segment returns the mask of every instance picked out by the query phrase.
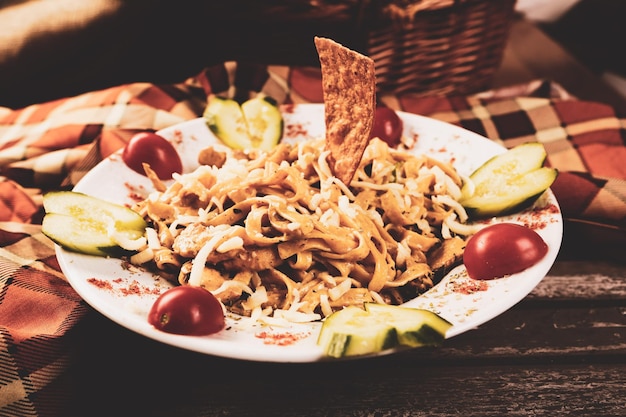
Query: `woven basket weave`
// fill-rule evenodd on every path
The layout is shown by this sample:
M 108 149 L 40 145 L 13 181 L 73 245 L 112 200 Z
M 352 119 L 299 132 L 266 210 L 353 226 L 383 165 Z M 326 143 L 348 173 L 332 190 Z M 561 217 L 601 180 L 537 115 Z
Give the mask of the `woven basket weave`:
M 328 36 L 375 59 L 378 92 L 410 92 L 424 95 L 473 93 L 489 87 L 493 75 L 499 66 L 510 28 L 515 16 L 515 0 L 274 0 L 270 2 L 254 2 L 255 11 L 247 10 L 269 24 L 284 28 L 282 33 L 275 32 L 270 42 L 275 51 L 280 49 L 285 64 L 309 63 L 318 57 L 312 47 L 312 36 Z
M 368 53 L 375 61 L 379 91 L 406 92 L 437 94 L 466 94 L 480 91 L 489 87 L 493 75 L 500 65 L 509 30 L 514 18 L 515 0 L 420 0 L 409 3 L 404 7 L 391 3 L 384 12 L 390 17 L 388 23 L 372 30 L 368 38 Z

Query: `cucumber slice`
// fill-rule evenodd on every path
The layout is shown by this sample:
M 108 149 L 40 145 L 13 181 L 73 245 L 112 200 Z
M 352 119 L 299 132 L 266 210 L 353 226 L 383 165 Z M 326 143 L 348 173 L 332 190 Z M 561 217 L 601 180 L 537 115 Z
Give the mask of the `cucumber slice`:
M 239 103 L 233 100 L 211 95 L 208 100 L 208 103 L 203 115 L 210 130 L 227 145 L 234 149 L 245 149 L 246 146 L 251 147 L 251 141 L 248 135 L 245 119 Z
M 371 314 L 376 316 L 378 320 L 383 320 L 395 327 L 399 344 L 405 346 L 415 347 L 441 344 L 445 338 L 445 334 L 452 324 L 438 315 L 428 310 L 394 306 L 384 304 L 366 303 L 364 308 Z
M 383 321 L 375 320 L 367 311 L 355 306 L 349 306 L 332 314 L 325 319 L 317 343 L 322 346 L 327 356 L 338 358 L 348 356 L 363 355 L 382 351 L 397 346 L 397 337 L 394 327 Z
M 523 209 L 534 203 L 552 184 L 558 175 L 557 169 L 542 167 L 547 155 L 542 143 L 531 142 L 519 145 L 502 154 L 495 156 L 487 161 L 470 175 L 470 182 L 464 184 L 459 202 L 464 206 L 471 217 L 480 218 L 509 214 Z
M 350 306 L 336 312 L 326 318 L 323 324 L 317 342 L 323 348 L 326 355 L 337 358 L 349 356 L 372 354 L 399 346 L 417 347 L 431 345 L 438 345 L 444 340 L 446 331 L 453 325 L 436 314 L 426 310 L 371 303 L 365 303 L 365 310 L 354 306 Z
M 42 200 L 46 214 L 43 219 L 42 226 L 42 232 L 57 244 L 69 250 L 99 256 L 113 256 L 122 254 L 127 251 L 120 246 L 120 242 L 136 241 L 142 238 L 147 225 L 144 219 L 137 213 L 126 207 L 108 202 L 82 193 L 67 191 L 47 193 Z
M 267 151 L 273 149 L 282 137 L 284 122 L 278 106 L 274 100 L 266 96 L 255 97 L 241 104 L 234 100 L 211 95 L 208 100 L 207 106 L 203 115 L 210 130 L 227 145 L 234 149 L 244 150 L 249 149 L 259 149 Z
M 266 96 L 248 100 L 241 105 L 242 110 L 247 123 L 248 133 L 251 139 L 253 147 L 268 151 L 274 148 L 281 138 L 283 131 L 283 123 L 282 115 L 275 101 Z

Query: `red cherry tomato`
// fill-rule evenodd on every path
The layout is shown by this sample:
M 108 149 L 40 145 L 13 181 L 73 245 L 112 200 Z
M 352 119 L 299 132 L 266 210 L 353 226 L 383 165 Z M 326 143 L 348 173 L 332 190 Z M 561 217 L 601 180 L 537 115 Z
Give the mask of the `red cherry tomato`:
M 174 287 L 161 294 L 152 306 L 148 316 L 148 322 L 156 328 L 169 333 L 188 335 L 208 335 L 219 331 L 225 327 L 225 319 L 221 304 L 213 294 L 203 288 L 185 285 Z
M 463 256 L 463 260 L 469 276 L 474 279 L 485 280 L 498 278 L 522 271 L 539 262 L 547 253 L 548 247 L 544 240 L 533 230 L 518 224 L 508 223 L 498 223 L 484 228 L 469 238 Z
M 129 141 L 123 151 L 122 156 L 123 161 L 132 169 L 140 174 L 145 175 L 145 171 L 142 164 L 145 163 L 149 164 L 151 169 L 156 173 L 159 178 L 164 180 L 171 179 L 174 172 L 182 173 L 182 163 L 179 155 L 171 143 L 161 136 L 150 132 L 142 132 L 133 136 Z
M 377 137 L 384 141 L 389 145 L 396 148 L 400 143 L 403 129 L 403 123 L 402 121 L 395 111 L 389 108 L 377 105 L 375 113 L 374 121 L 370 135 L 370 138 Z

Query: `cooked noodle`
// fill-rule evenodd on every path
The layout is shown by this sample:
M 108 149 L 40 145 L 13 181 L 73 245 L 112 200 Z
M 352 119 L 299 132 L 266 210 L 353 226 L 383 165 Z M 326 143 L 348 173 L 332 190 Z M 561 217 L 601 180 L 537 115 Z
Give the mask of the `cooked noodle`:
M 458 201 L 462 180 L 452 167 L 426 156 L 417 156 L 388 147 L 384 141 L 373 139 L 366 150 L 357 173 L 349 187 L 331 175 L 323 140 L 302 142 L 296 145 L 280 144 L 273 152 L 254 156 L 232 152 L 220 167 L 203 165 L 191 173 L 175 176 L 175 181 L 162 191 L 155 192 L 135 207 L 149 222 L 148 247 L 134 258 L 180 284 L 202 286 L 214 293 L 230 311 L 256 318 L 308 321 L 317 320 L 344 306 L 361 304 L 368 301 L 399 304 L 431 288 L 436 273 L 431 266 L 459 261 L 464 245 L 464 237 L 473 231 L 465 222 L 467 215 Z M 453 242 L 450 262 L 433 258 L 447 242 Z

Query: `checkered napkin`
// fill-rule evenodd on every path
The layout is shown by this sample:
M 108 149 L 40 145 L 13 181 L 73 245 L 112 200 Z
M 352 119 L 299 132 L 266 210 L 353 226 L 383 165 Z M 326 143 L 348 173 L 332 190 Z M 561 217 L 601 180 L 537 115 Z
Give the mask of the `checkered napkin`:
M 73 291 L 59 270 L 51 242 L 40 233 L 41 195 L 48 190 L 70 188 L 89 170 L 105 157 L 123 146 L 136 131 L 160 129 L 201 115 L 209 92 L 243 99 L 260 90 L 283 103 L 322 102 L 321 78 L 318 69 L 246 65 L 230 62 L 207 69 L 195 77 L 176 85 L 130 84 L 16 110 L 0 108 L 0 258 L 0 415 L 61 415 L 63 410 L 61 382 L 71 360 L 73 329 L 89 309 Z M 549 153 L 549 164 L 559 169 L 560 174 L 553 188 L 566 219 L 596 223 L 624 233 L 626 229 L 626 175 L 625 118 L 606 105 L 576 100 L 551 82 L 538 82 L 510 89 L 492 91 L 468 97 L 420 97 L 411 95 L 379 97 L 390 107 L 435 118 L 462 126 L 510 147 L 526 141 L 540 141 Z

